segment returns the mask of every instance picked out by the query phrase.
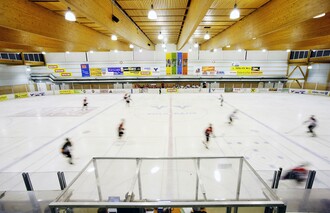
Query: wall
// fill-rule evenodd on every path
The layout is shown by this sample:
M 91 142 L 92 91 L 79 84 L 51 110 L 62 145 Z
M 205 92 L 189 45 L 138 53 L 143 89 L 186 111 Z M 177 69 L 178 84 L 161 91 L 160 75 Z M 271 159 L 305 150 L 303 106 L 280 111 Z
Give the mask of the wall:
M 155 51 L 151 51 L 143 50 L 141 53 L 137 47 L 132 51 L 120 51 L 116 54 L 114 51 L 108 52 L 102 52 L 86 53 L 82 52 L 66 54 L 67 53 L 50 53 L 45 55 L 46 63 L 49 64 L 57 64 L 62 68 L 66 68 L 67 72 L 72 72 L 74 77 L 81 77 L 80 63 L 88 63 L 91 68 L 122 67 L 126 66 L 131 67 L 137 66 L 151 68 L 155 67 L 160 68 L 158 72 L 153 73 L 153 75 L 165 75 L 165 58 L 166 54 L 160 44 L 155 46 Z M 287 59 L 288 53 L 285 51 L 269 51 L 265 52 L 257 51 L 244 51 L 240 52 L 236 51 L 224 51 L 218 50 L 217 52 L 205 51 L 200 51 L 188 44 L 181 50 L 179 52 L 188 52 L 188 73 L 190 75 L 197 75 L 196 69 L 205 66 L 214 66 L 217 71 L 229 71 L 233 63 L 238 64 L 241 66 L 259 66 L 265 75 L 280 76 L 285 76 L 287 69 Z M 34 67 L 31 72 L 42 73 L 51 73 L 54 71 L 46 69 L 48 67 Z M 171 44 L 167 44 L 167 52 L 176 52 L 176 45 Z M 191 46 L 192 52 L 188 51 Z
M 318 88 L 322 90 L 327 90 L 330 86 L 329 80 L 330 76 L 330 64 L 328 63 L 315 63 L 313 64 L 312 64 L 310 69 L 309 70 L 307 65 L 301 65 L 300 67 L 302 71 L 305 75 L 308 70 L 308 77 L 306 82 L 302 81 L 304 80 L 299 80 L 300 84 L 306 89 L 313 89 Z M 301 71 L 297 68 L 294 72 L 290 77 L 291 78 L 303 78 Z M 300 88 L 300 87 L 296 82 L 288 81 L 288 82 L 291 86 L 289 87 L 294 88 Z M 290 65 L 289 68 L 289 73 L 293 72 L 292 71 L 296 66 L 294 65 Z
M 22 65 L 16 66 L 4 65 L 0 65 L 0 86 L 15 85 L 25 84 L 29 83 L 29 76 L 30 72 L 26 70 L 28 66 Z

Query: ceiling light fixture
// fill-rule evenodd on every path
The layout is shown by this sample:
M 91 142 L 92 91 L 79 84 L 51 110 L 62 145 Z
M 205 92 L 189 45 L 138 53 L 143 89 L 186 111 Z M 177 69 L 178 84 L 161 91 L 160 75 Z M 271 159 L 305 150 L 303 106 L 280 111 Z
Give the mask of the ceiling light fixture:
M 254 40 L 257 38 L 255 37 L 251 38 Z
M 267 50 L 266 49 L 262 49 L 262 52 L 266 52 Z
M 164 38 L 162 34 L 161 35 L 161 31 L 158 36 L 158 39 L 161 40 Z
M 113 51 L 116 53 L 118 53 L 118 50 L 116 49 Z
M 287 48 L 286 52 L 290 52 L 292 50 L 288 49 Z
M 240 17 L 240 13 L 238 9 L 237 8 L 236 0 L 235 2 L 234 8 L 231 12 L 230 15 L 230 19 L 236 19 Z
M 76 21 L 76 17 L 74 13 L 71 11 L 70 7 L 68 7 L 68 9 L 66 13 L 65 14 L 65 19 L 69 21 L 73 21 L 72 22 Z
M 166 44 L 164 42 L 162 45 L 162 48 L 166 48 Z
M 42 54 L 45 55 L 47 53 L 43 51 Z
M 66 51 L 66 54 L 70 54 L 70 52 L 68 51 Z
M 118 39 L 116 35 L 112 35 L 111 38 L 111 40 L 115 40 L 114 41 Z
M 135 47 L 133 46 L 135 45 L 131 44 L 130 43 L 129 48 L 133 49 Z
M 197 48 L 199 47 L 197 46 L 199 46 L 197 42 L 195 44 L 194 42 L 194 47 Z
M 215 52 L 217 52 L 217 49 L 215 48 L 212 50 Z
M 208 32 L 207 31 L 205 35 L 204 36 L 205 41 L 206 40 L 210 39 L 210 36 Z
M 152 20 L 157 19 L 157 14 L 153 8 L 153 4 L 151 4 L 151 9 L 148 13 L 148 18 Z
M 241 49 L 236 50 L 239 52 L 240 52 L 243 50 Z
M 230 45 L 226 45 L 227 49 L 228 48 L 232 47 Z
M 90 53 L 93 54 L 95 52 L 92 50 L 90 50 Z
M 326 13 L 322 13 L 322 14 L 317 15 L 312 18 L 320 18 L 326 15 L 324 14 Z
M 164 52 L 167 52 L 167 49 L 165 47 Z

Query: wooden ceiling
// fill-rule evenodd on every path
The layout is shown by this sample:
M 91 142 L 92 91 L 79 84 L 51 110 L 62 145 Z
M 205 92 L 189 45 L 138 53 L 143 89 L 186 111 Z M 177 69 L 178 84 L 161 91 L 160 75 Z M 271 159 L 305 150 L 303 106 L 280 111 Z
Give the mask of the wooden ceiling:
M 87 51 L 129 50 L 129 44 L 131 43 L 140 48 L 153 50 L 156 44 L 167 43 L 176 44 L 179 50 L 187 44 L 199 43 L 201 50 L 211 50 L 215 48 L 221 48 L 225 50 L 240 49 L 252 50 L 320 49 L 330 48 L 330 0 L 324 0 L 224 0 L 1 0 L 0 5 L 0 51 L 41 52 Z M 77 22 L 69 22 L 64 19 L 64 15 L 69 6 L 77 18 Z M 241 16 L 235 20 L 230 19 L 229 15 L 236 1 Z M 155 20 L 150 20 L 147 16 L 152 4 L 159 17 Z M 327 13 L 323 18 L 313 19 L 314 16 L 322 13 Z M 118 36 L 118 41 L 112 41 L 110 37 L 114 34 Z M 119 19 L 118 23 L 112 21 L 112 14 Z M 210 40 L 203 39 L 206 33 L 210 34 Z M 164 41 L 157 38 L 160 33 L 165 37 Z

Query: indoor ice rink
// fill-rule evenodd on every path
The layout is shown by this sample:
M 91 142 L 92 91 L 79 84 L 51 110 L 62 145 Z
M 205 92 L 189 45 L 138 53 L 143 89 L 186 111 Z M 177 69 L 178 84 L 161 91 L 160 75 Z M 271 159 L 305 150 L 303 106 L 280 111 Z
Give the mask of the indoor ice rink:
M 285 171 L 301 164 L 307 164 L 309 169 L 317 172 L 313 188 L 329 188 L 330 168 L 330 137 L 328 129 L 330 122 L 330 102 L 328 97 L 324 96 L 278 93 L 223 93 L 224 103 L 221 108 L 219 99 L 220 93 L 163 94 L 132 94 L 130 106 L 123 99 L 123 93 L 113 94 L 63 95 L 34 97 L 0 102 L 1 148 L 1 187 L 7 190 L 26 190 L 21 177 L 21 172 L 29 172 L 35 188 L 50 189 L 59 188 L 56 179 L 45 182 L 45 178 L 58 171 L 64 172 L 69 183 L 93 157 L 180 157 L 213 156 L 218 157 L 243 156 L 270 186 L 274 171 L 281 167 Z M 59 152 L 67 136 L 73 141 L 73 165 Z M 303 124 L 311 115 L 315 115 L 318 124 L 315 130 L 317 137 L 312 137 L 307 131 L 307 124 Z M 206 149 L 202 142 L 205 138 L 204 131 L 209 124 L 213 124 L 214 136 L 210 140 L 209 149 Z M 281 180 L 279 187 L 303 188 L 304 184 L 300 185 L 291 180 Z M 125 133 L 122 139 L 118 138 L 117 128 L 123 118 Z M 239 110 L 232 124 L 228 124 L 229 116 L 235 109 Z M 82 110 L 83 97 L 87 97 L 89 105 L 87 110 Z M 168 182 L 166 175 L 159 182 Z M 227 164 L 218 166 L 225 167 L 232 166 Z M 116 172 L 120 177 L 120 169 Z

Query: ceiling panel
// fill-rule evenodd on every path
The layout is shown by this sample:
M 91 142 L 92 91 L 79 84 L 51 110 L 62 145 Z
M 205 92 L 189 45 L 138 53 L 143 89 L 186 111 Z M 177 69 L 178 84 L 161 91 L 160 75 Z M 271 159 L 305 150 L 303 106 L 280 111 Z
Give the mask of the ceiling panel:
M 38 14 L 35 18 L 35 26 L 43 26 L 36 21 L 43 20 L 59 24 L 58 29 L 67 24 L 55 20 L 64 15 L 70 4 L 77 18 L 77 22 L 66 25 L 81 29 L 77 25 L 101 34 L 107 38 L 114 33 L 121 33 L 118 39 L 128 44 L 132 39 L 136 41 L 142 39 L 145 45 L 151 42 L 155 44 L 162 43 L 157 37 L 160 31 L 168 39 L 167 43 L 174 43 L 181 47 L 191 39 L 202 44 L 201 48 L 211 48 L 215 45 L 225 45 L 224 41 L 233 42 L 232 47 L 244 46 L 248 49 L 260 48 L 262 46 L 266 48 L 286 48 L 290 42 L 294 46 L 302 46 L 305 41 L 306 46 L 325 47 L 329 42 L 321 40 L 328 38 L 329 33 L 324 27 L 324 21 L 313 20 L 314 27 L 304 27 L 303 21 L 311 20 L 313 16 L 323 12 L 327 13 L 325 18 L 329 20 L 330 0 L 294 0 L 290 1 L 284 0 L 215 0 L 207 4 L 205 0 L 170 0 L 60 0 L 9 0 L 0 2 L 1 8 L 9 8 L 12 3 L 19 3 L 25 7 L 21 12 L 32 14 Z M 26 29 L 26 24 L 32 21 L 27 19 L 10 27 L 19 26 L 17 30 L 38 33 L 43 30 Z M 231 20 L 229 16 L 236 2 L 241 16 L 235 20 Z M 158 16 L 158 20 L 149 20 L 147 16 L 152 4 Z M 112 13 L 121 19 L 118 24 L 110 21 Z M 83 48 L 79 43 L 75 44 L 71 41 L 67 41 L 72 50 L 76 45 L 79 49 Z M 41 9 L 50 11 L 53 13 L 45 12 L 42 18 L 36 11 Z M 211 35 L 211 39 L 207 41 L 202 38 L 207 31 Z M 309 30 L 307 39 L 296 39 L 306 34 Z M 17 37 L 17 48 L 23 46 Z M 2 25 L 6 26 L 11 20 L 2 21 Z M 68 31 L 67 33 L 76 36 L 81 36 L 77 33 Z M 6 35 L 1 37 L 0 42 L 7 43 L 4 39 Z M 207 5 L 206 10 L 201 10 L 201 5 Z M 124 34 L 125 30 L 130 25 L 129 33 Z M 257 37 L 257 41 L 252 41 L 252 37 Z M 58 27 L 53 23 L 55 32 Z M 10 11 L 14 12 L 16 8 L 13 7 Z M 273 28 L 274 24 L 281 28 Z M 196 8 L 201 12 L 196 14 Z M 19 21 L 19 17 L 12 20 Z M 245 33 L 240 33 L 243 28 Z M 63 49 L 64 44 L 59 44 Z M 52 36 L 48 32 L 46 36 Z M 113 1 L 115 6 L 111 7 Z M 94 8 L 92 11 L 87 8 Z M 31 45 L 26 45 L 31 49 Z M 45 17 L 46 13 L 49 18 Z M 11 47 L 15 46 L 14 42 Z

